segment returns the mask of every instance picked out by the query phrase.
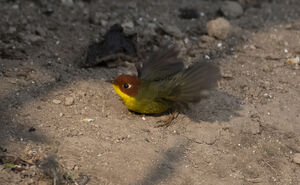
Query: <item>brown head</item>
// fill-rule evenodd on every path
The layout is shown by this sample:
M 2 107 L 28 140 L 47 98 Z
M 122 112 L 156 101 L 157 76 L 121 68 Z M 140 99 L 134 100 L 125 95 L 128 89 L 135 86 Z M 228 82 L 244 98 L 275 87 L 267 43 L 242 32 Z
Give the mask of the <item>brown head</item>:
M 141 84 L 141 80 L 138 77 L 129 75 L 121 75 L 116 78 L 115 78 L 113 82 L 113 86 L 116 92 L 121 96 L 118 91 L 119 90 L 124 93 L 128 95 L 128 96 L 135 97 L 138 93 L 138 89 Z

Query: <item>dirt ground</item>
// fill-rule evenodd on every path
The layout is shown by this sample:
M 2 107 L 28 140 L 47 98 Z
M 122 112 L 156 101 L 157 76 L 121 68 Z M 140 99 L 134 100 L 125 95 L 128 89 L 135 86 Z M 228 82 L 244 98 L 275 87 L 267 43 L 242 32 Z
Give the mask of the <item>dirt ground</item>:
M 238 0 L 243 9 L 239 16 L 231 17 L 220 10 L 225 1 L 199 0 L 132 1 L 102 0 L 27 0 L 0 0 L 0 184 L 30 184 L 34 185 L 59 184 L 148 185 L 152 184 L 185 185 L 197 184 L 210 185 L 263 185 L 270 184 L 295 185 L 300 184 L 300 75 L 299 66 L 287 61 L 300 55 L 300 0 Z M 83 69 L 76 64 L 89 44 L 101 41 L 106 31 L 115 23 L 121 24 L 126 35 L 135 35 L 138 56 L 142 58 L 150 51 L 154 50 L 167 43 L 175 43 L 181 51 L 181 56 L 187 65 L 200 60 L 210 60 L 220 67 L 222 78 L 218 83 L 218 88 L 212 91 L 209 97 L 180 114 L 169 128 L 155 128 L 156 122 L 167 118 L 167 115 L 159 116 L 144 116 L 129 112 L 106 80 L 111 79 L 122 73 L 134 73 L 135 69 L 130 61 L 121 66 L 111 67 L 103 65 Z M 232 35 L 223 40 L 207 35 L 206 22 L 224 16 L 231 24 Z M 184 8 L 195 9 L 198 16 L 192 19 L 180 16 Z

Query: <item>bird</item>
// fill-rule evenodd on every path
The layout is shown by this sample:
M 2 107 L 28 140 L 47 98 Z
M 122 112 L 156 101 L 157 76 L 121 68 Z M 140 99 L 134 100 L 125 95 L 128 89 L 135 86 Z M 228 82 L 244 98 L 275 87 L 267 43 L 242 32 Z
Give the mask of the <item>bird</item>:
M 184 108 L 188 108 L 189 103 L 196 103 L 207 96 L 203 93 L 215 87 L 219 78 L 219 69 L 217 65 L 203 60 L 196 62 L 195 64 L 185 68 L 182 59 L 178 58 L 179 50 L 174 47 L 166 48 L 166 47 L 154 52 L 150 55 L 149 59 L 144 61 L 141 66 L 137 66 L 137 76 L 135 75 L 121 74 L 112 81 L 113 88 L 123 101 L 126 107 L 131 111 L 143 114 L 161 114 L 174 109 L 173 113 Z M 169 126 L 168 120 L 167 122 L 159 126 Z M 173 120 L 174 118 L 169 119 Z

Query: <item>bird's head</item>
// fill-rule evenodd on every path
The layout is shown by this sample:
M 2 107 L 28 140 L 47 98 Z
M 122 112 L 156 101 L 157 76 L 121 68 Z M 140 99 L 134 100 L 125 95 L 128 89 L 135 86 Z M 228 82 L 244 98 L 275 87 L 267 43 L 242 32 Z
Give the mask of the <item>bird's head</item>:
M 117 94 L 122 98 L 126 95 L 130 96 L 131 97 L 135 97 L 138 93 L 138 89 L 141 84 L 141 80 L 138 77 L 129 75 L 121 75 L 114 79 L 113 83 L 113 87 Z

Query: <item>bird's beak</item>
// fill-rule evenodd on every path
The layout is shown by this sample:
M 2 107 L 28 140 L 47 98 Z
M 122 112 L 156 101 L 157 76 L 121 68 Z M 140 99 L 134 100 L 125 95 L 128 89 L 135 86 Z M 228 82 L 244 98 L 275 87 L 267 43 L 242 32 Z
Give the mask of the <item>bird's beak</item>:
M 114 83 L 114 80 L 105 80 L 105 82 L 112 84 Z

